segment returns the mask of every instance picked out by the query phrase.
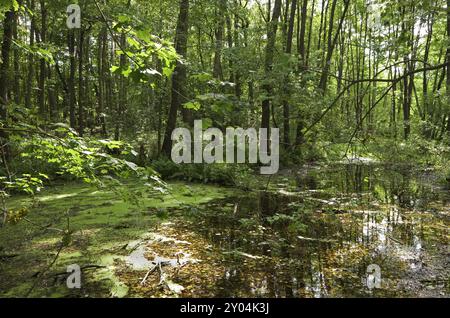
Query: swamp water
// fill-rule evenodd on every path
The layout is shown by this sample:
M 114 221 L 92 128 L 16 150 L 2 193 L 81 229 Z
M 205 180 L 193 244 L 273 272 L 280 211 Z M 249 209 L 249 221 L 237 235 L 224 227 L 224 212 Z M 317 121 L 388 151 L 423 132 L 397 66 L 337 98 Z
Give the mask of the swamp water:
M 279 177 L 272 181 L 269 191 L 245 194 L 234 198 L 228 198 L 207 204 L 197 220 L 197 231 L 222 250 L 227 256 L 222 264 L 225 268 L 223 278 L 218 282 L 216 296 L 319 297 L 342 297 L 375 296 L 381 297 L 418 296 L 449 297 L 450 252 L 449 248 L 450 192 L 436 185 L 430 176 L 419 176 L 407 171 L 370 165 L 340 165 L 326 168 L 310 168 L 307 172 L 285 171 L 285 177 Z M 375 289 L 367 284 L 367 267 L 372 264 L 381 268 L 381 287 Z
M 80 225 L 80 236 L 57 262 L 53 271 L 64 272 L 64 266 L 74 263 L 102 265 L 83 274 L 85 284 L 80 291 L 68 291 L 63 280 L 43 283 L 33 291 L 33 296 L 98 297 L 179 297 L 412 297 L 448 297 L 450 293 L 449 242 L 450 192 L 436 182 L 432 175 L 407 169 L 377 165 L 343 164 L 283 171 L 275 177 L 261 179 L 261 185 L 268 191 L 236 191 L 232 189 L 199 185 L 175 184 L 174 193 L 184 192 L 160 202 L 152 201 L 147 203 L 149 211 L 133 213 L 107 195 L 92 202 L 86 199 L 97 196 L 79 189 L 84 199 L 76 198 L 80 206 L 73 222 Z M 34 259 L 20 257 L 0 261 L 0 294 L 8 297 L 20 296 L 30 287 L 29 272 L 17 268 L 24 265 L 38 267 L 37 259 L 54 255 L 56 239 L 47 236 L 35 241 L 24 250 L 17 249 L 18 254 L 27 253 L 33 255 Z M 380 268 L 380 288 L 369 288 L 367 270 L 370 265 Z M 58 191 L 58 200 L 67 201 L 64 191 Z M 163 220 L 155 221 L 154 213 L 163 215 Z

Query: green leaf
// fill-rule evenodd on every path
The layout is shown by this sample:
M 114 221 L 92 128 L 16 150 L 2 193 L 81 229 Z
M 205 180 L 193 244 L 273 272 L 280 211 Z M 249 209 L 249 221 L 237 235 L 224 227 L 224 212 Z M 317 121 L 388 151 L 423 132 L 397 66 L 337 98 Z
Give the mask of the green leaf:
M 185 109 L 189 109 L 197 111 L 201 109 L 201 105 L 200 103 L 195 101 L 196 102 L 189 102 L 184 104 L 183 106 Z
M 141 44 L 137 41 L 134 39 L 130 37 L 128 37 L 127 40 L 128 44 L 132 47 L 136 48 L 137 49 L 141 48 Z
M 18 12 L 16 11 L 18 11 L 20 6 L 19 5 L 18 1 L 17 0 L 13 0 L 12 3 L 12 4 L 14 11 Z
M 121 68 L 118 66 L 112 66 L 110 69 L 111 73 L 115 73 Z
M 138 166 L 137 165 L 133 163 L 128 161 L 124 161 L 124 162 L 128 167 L 134 171 L 137 171 L 138 170 Z

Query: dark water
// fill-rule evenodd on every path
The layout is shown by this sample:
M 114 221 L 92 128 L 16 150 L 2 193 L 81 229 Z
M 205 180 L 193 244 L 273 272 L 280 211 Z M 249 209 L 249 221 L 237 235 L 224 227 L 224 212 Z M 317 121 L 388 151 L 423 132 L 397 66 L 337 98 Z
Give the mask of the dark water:
M 253 296 L 272 297 L 393 297 L 417 296 L 448 297 L 450 293 L 449 284 L 449 251 L 450 198 L 449 191 L 438 185 L 432 176 L 406 169 L 364 165 L 338 165 L 330 167 L 312 167 L 298 171 L 286 171 L 284 175 L 271 180 L 269 191 L 257 191 L 211 203 L 192 213 L 196 226 L 196 230 L 223 253 L 224 275 L 214 287 L 216 296 L 225 297 Z M 380 275 L 375 271 L 380 268 Z

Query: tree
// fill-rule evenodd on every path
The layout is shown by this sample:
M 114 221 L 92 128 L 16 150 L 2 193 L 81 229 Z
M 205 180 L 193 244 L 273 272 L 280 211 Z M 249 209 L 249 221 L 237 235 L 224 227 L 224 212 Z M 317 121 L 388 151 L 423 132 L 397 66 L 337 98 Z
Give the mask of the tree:
M 169 112 L 165 135 L 162 148 L 162 152 L 167 156 L 170 157 L 172 148 L 172 142 L 171 135 L 176 126 L 177 117 L 178 111 L 184 101 L 187 101 L 185 97 L 186 66 L 183 61 L 178 61 L 172 78 L 171 99 L 171 104 Z M 188 41 L 189 19 L 189 0 L 180 0 L 180 6 L 175 41 L 175 45 L 177 53 L 184 58 L 186 58 Z
M 285 87 L 283 99 L 283 111 L 284 141 L 285 147 L 290 147 L 290 107 L 288 99 L 289 99 L 290 91 L 289 74 L 287 74 L 285 83 Z M 287 55 L 291 55 L 295 20 L 297 5 L 297 0 L 293 0 L 291 4 L 290 15 L 288 26 L 286 41 L 286 49 L 285 51 Z M 307 0 L 303 0 L 304 5 L 307 5 Z M 304 34 L 303 39 L 304 41 Z
M 274 6 L 272 18 L 267 27 L 267 43 L 265 51 L 264 71 L 266 76 L 265 81 L 262 87 L 264 98 L 262 102 L 262 108 L 261 127 L 266 129 L 270 128 L 270 113 L 271 101 L 273 90 L 272 84 L 270 82 L 273 65 L 276 39 L 278 27 L 278 21 L 280 17 L 281 13 L 281 0 L 276 0 Z
M 447 52 L 447 96 L 449 102 L 450 100 L 450 0 L 447 0 L 447 37 L 448 41 Z M 450 110 L 448 110 L 447 128 L 447 132 L 450 137 Z
M 326 56 L 324 65 L 321 76 L 319 85 L 319 89 L 323 92 L 325 92 L 330 69 L 334 50 L 337 44 L 338 39 L 350 4 L 350 0 L 344 0 L 344 9 L 337 29 L 333 38 L 332 37 L 333 25 L 335 10 L 337 4 L 337 0 L 333 0 L 329 25 L 328 43 Z
M 326 141 L 343 143 L 356 130 L 352 143 L 366 142 L 371 137 L 392 139 L 395 143 L 399 134 L 413 141 L 417 137 L 436 142 L 446 139 L 444 134 L 449 130 L 448 89 L 448 34 L 447 0 L 436 0 L 420 3 L 409 0 L 394 2 L 383 0 L 373 2 L 328 0 L 214 1 L 159 1 L 159 6 L 149 6 L 146 0 L 111 0 L 79 1 L 82 11 L 82 28 L 62 31 L 56 26 L 65 19 L 66 4 L 61 1 L 31 0 L 8 0 L 8 4 L 0 6 L 2 33 L 0 39 L 3 50 L 2 65 L 2 113 L 10 116 L 9 124 L 16 122 L 48 129 L 54 124 L 68 124 L 84 137 L 133 141 L 152 157 L 171 154 L 171 134 L 179 121 L 191 128 L 194 118 L 203 118 L 221 130 L 230 125 L 245 127 L 260 125 L 264 128 L 281 127 L 284 150 L 290 157 L 292 146 L 301 153 L 304 148 L 314 147 L 312 135 Z M 12 5 L 16 9 L 11 29 L 7 13 Z M 378 26 L 372 24 L 375 11 L 380 14 Z M 12 43 L 6 35 L 12 30 Z M 183 60 L 174 62 L 181 55 Z
M 6 123 L 8 116 L 8 110 L 9 98 L 8 94 L 10 79 L 9 75 L 10 69 L 10 55 L 13 36 L 13 31 L 15 20 L 15 13 L 14 9 L 11 9 L 6 12 L 3 24 L 4 29 L 3 36 L 3 40 L 1 48 L 0 80 L 0 119 L 3 124 L 2 126 L 6 125 Z M 0 127 L 0 137 L 2 152 L 2 159 L 5 164 L 9 157 L 9 148 L 7 144 L 8 140 L 8 133 L 3 128 L 5 127 Z

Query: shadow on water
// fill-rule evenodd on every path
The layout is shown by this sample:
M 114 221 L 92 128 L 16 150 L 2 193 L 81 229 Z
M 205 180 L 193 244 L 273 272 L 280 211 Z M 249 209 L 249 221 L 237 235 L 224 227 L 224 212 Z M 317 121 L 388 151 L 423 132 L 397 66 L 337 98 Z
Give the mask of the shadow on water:
M 351 297 L 426 296 L 449 297 L 449 252 L 448 247 L 449 233 L 450 199 L 449 192 L 438 187 L 431 176 L 417 174 L 408 170 L 371 165 L 339 165 L 288 172 L 274 180 L 269 191 L 252 192 L 239 196 L 216 201 L 205 205 L 191 214 L 196 230 L 222 252 L 225 271 L 222 278 L 214 285 L 216 296 L 229 297 L 247 296 L 280 297 Z M 372 263 L 381 269 L 379 288 L 373 288 L 373 275 L 368 275 L 367 269 Z

